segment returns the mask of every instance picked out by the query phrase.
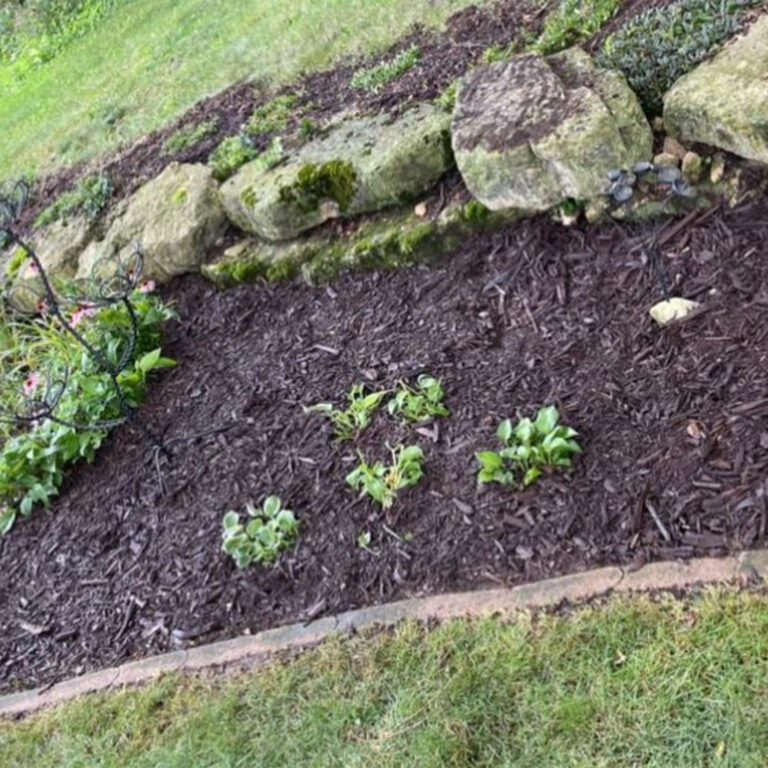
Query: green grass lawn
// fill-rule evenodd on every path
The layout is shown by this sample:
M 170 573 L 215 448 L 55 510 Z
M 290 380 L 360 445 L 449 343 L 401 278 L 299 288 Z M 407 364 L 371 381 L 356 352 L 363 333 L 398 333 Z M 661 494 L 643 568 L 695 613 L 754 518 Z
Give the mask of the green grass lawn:
M 38 172 L 98 156 L 169 122 L 199 100 L 241 79 L 264 78 L 275 84 L 289 82 L 303 72 L 329 67 L 342 56 L 377 52 L 394 42 L 416 22 L 436 26 L 473 0 L 270 0 L 220 0 L 213 5 L 209 0 L 128 0 L 104 20 L 96 31 L 79 40 L 0 99 L 0 179 L 26 172 Z
M 521 616 L 517 623 L 451 621 L 428 633 L 414 625 L 405 625 L 395 633 L 334 641 L 287 664 L 276 664 L 260 672 L 212 682 L 167 678 L 148 688 L 88 698 L 17 724 L 0 725 L 0 761 L 3 767 L 216 768 L 298 766 L 432 767 L 505 766 L 540 768 L 658 766 L 662 768 L 712 766 L 754 767 L 768 765 L 768 598 L 764 595 L 710 592 L 689 602 L 622 598 L 602 608 L 584 608 L 568 618 Z

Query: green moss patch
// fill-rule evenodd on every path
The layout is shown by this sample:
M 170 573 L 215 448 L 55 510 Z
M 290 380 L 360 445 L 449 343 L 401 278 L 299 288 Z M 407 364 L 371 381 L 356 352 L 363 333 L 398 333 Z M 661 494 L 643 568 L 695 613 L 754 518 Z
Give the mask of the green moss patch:
M 351 163 L 339 160 L 333 160 L 322 164 L 308 163 L 300 169 L 296 181 L 280 190 L 280 201 L 294 205 L 303 213 L 310 213 L 316 210 L 323 201 L 330 200 L 337 203 L 342 214 L 347 211 L 357 191 L 357 173 Z

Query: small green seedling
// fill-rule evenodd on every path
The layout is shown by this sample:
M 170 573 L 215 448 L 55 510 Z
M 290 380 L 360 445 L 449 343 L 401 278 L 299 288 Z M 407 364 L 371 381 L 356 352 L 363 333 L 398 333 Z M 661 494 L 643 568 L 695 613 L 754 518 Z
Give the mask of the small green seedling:
M 265 564 L 272 564 L 281 552 L 290 547 L 296 540 L 299 525 L 292 511 L 283 508 L 281 500 L 278 496 L 270 496 L 264 502 L 262 508 L 257 508 L 251 503 L 246 504 L 247 521 L 242 523 L 238 512 L 230 511 L 223 517 L 222 550 L 234 559 L 239 568 L 245 568 L 254 563 Z
M 416 388 L 412 388 L 402 381 L 393 399 L 388 402 L 387 409 L 390 415 L 399 415 L 406 421 L 413 423 L 423 423 L 435 418 L 450 416 L 450 411 L 443 405 L 444 391 L 440 381 L 432 376 L 424 374 L 418 377 Z
M 368 550 L 370 546 L 371 540 L 371 533 L 368 531 L 362 531 L 358 536 L 357 540 L 357 544 L 359 548 Z
M 393 465 L 387 466 L 380 462 L 369 466 L 360 455 L 361 464 L 345 478 L 349 485 L 380 504 L 385 509 L 389 509 L 394 504 L 399 490 L 416 485 L 423 476 L 423 466 L 424 454 L 420 446 L 409 446 L 405 447 L 401 445 L 394 449 L 390 448 Z
M 355 72 L 350 84 L 353 89 L 364 90 L 374 94 L 380 92 L 385 86 L 401 77 L 420 63 L 422 57 L 419 48 L 414 45 L 403 51 L 393 58 L 369 69 L 361 69 Z
M 478 477 L 480 484 L 499 483 L 507 485 L 518 483 L 522 474 L 522 486 L 526 487 L 536 482 L 545 471 L 571 468 L 574 455 L 581 452 L 581 446 L 573 439 L 578 433 L 574 430 L 559 424 L 560 413 L 553 405 L 540 409 L 534 422 L 527 418 L 522 419 L 514 427 L 508 418 L 498 426 L 497 436 L 504 447 L 499 452 L 485 451 L 475 454 L 481 466 Z
M 337 441 L 345 441 L 357 438 L 370 423 L 374 414 L 387 394 L 388 390 L 379 391 L 366 394 L 364 385 L 358 384 L 353 386 L 348 396 L 350 406 L 344 411 L 335 409 L 331 403 L 320 403 L 304 409 L 309 413 L 319 413 L 327 416 L 333 424 L 335 434 Z

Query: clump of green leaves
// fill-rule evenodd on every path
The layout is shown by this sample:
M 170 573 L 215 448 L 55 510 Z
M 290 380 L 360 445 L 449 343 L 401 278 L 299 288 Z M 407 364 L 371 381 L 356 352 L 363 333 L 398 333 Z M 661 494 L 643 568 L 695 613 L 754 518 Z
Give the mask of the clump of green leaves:
M 172 155 L 180 153 L 197 145 L 207 138 L 213 135 L 219 130 L 219 119 L 215 118 L 195 125 L 191 125 L 180 129 L 167 138 L 163 144 L 162 151 L 166 154 Z
M 457 99 L 460 80 L 456 79 L 448 86 L 447 86 L 436 100 L 437 105 L 447 112 L 453 112 Z
M 105 175 L 97 175 L 82 179 L 72 191 L 63 194 L 51 205 L 42 212 L 35 221 L 35 227 L 40 228 L 75 215 L 84 215 L 90 219 L 95 219 L 106 206 L 114 191 L 114 187 L 110 178 Z
M 380 462 L 369 466 L 360 455 L 360 465 L 347 476 L 347 483 L 356 490 L 361 490 L 363 495 L 367 495 L 386 509 L 391 508 L 395 501 L 399 490 L 416 485 L 423 476 L 424 453 L 419 446 L 400 446 L 390 450 L 392 457 L 392 464 L 388 466 Z
M 413 423 L 422 423 L 435 418 L 451 416 L 447 407 L 443 404 L 444 392 L 441 382 L 437 379 L 429 375 L 423 374 L 418 377 L 416 387 L 411 387 L 404 382 L 400 382 L 396 394 L 387 404 L 387 409 L 390 415 L 402 417 L 406 421 Z
M 537 481 L 545 471 L 570 468 L 574 456 L 582 451 L 581 446 L 573 439 L 578 435 L 575 430 L 559 424 L 560 415 L 554 405 L 540 409 L 534 422 L 528 418 L 521 419 L 514 427 L 509 419 L 502 422 L 497 429 L 497 436 L 503 447 L 500 451 L 485 451 L 475 454 L 481 466 L 478 477 L 479 483 L 521 484 L 526 487 Z
M 254 110 L 245 127 L 245 132 L 254 137 L 264 136 L 285 131 L 290 123 L 294 109 L 298 102 L 298 96 L 291 94 L 286 94 L 275 98 L 270 102 Z
M 363 90 L 373 93 L 377 93 L 390 83 L 398 79 L 418 65 L 421 60 L 421 53 L 418 47 L 414 45 L 403 51 L 393 58 L 369 69 L 363 69 L 356 71 L 351 80 L 351 85 L 354 89 Z
M 532 46 L 532 50 L 543 55 L 553 54 L 587 40 L 601 30 L 604 25 L 615 15 L 621 5 L 621 0 L 562 0 L 557 8 L 548 15 L 542 32 L 538 39 Z
M 680 0 L 673 4 L 647 10 L 633 17 L 617 31 L 607 38 L 597 56 L 597 61 L 600 66 L 619 70 L 623 73 L 649 117 L 662 114 L 664 95 L 677 80 L 715 52 L 721 44 L 737 32 L 742 17 L 747 10 L 761 5 L 763 0 Z
M 242 135 L 237 135 L 223 140 L 208 158 L 208 164 L 212 167 L 214 177 L 220 181 L 225 181 L 244 165 L 259 156 L 259 151 L 247 137 Z
M 519 50 L 518 46 L 514 43 L 504 46 L 494 44 L 485 49 L 481 57 L 482 64 L 490 64 L 507 61 Z
M 121 417 L 121 404 L 109 377 L 70 334 L 51 321 L 11 321 L 0 316 L 0 326 L 3 332 L 0 347 L 0 409 L 14 413 L 23 412 L 29 397 L 42 395 L 51 382 L 67 379 L 67 385 L 55 412 L 64 424 L 45 419 L 24 429 L 8 424 L 0 424 L 0 534 L 9 531 L 18 514 L 29 516 L 37 504 L 47 506 L 57 494 L 69 466 L 78 461 L 91 461 L 108 433 L 106 429 L 79 430 L 69 425 L 104 423 Z M 133 357 L 119 374 L 118 381 L 126 402 L 135 408 L 142 402 L 151 372 L 174 366 L 174 361 L 162 356 L 159 348 L 162 325 L 175 314 L 153 295 L 136 291 L 131 298 L 138 333 Z M 117 366 L 131 348 L 133 319 L 125 307 L 116 305 L 95 310 L 74 309 L 70 320 L 89 343 L 101 349 L 111 365 Z
M 320 403 L 305 409 L 307 412 L 323 414 L 329 418 L 333 426 L 337 441 L 345 441 L 357 438 L 369 425 L 374 415 L 388 391 L 384 390 L 367 393 L 363 384 L 357 384 L 352 387 L 348 396 L 349 406 L 346 410 L 338 410 L 330 403 Z
M 299 525 L 293 512 L 283 507 L 281 499 L 276 496 L 268 496 L 260 509 L 250 503 L 246 504 L 246 522 L 241 522 L 239 513 L 232 511 L 227 512 L 223 519 L 222 550 L 233 558 L 239 568 L 245 568 L 254 563 L 263 564 L 270 564 L 276 561 L 280 553 L 293 545 L 297 538 Z

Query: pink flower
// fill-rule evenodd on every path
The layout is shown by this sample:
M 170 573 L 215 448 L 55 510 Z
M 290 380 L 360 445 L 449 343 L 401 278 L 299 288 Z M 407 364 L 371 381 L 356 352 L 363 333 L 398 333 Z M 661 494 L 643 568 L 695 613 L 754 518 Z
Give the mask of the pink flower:
M 140 293 L 145 294 L 153 293 L 156 289 L 156 282 L 153 280 L 148 280 L 141 284 L 138 290 Z
M 25 278 L 32 278 L 37 276 L 40 274 L 40 270 L 37 264 L 32 260 L 28 260 L 24 273 Z
M 37 312 L 44 318 L 46 318 L 49 312 L 49 306 L 46 300 L 42 300 L 37 306 Z
M 77 327 L 82 323 L 84 319 L 92 317 L 96 314 L 97 310 L 93 307 L 86 307 L 88 308 L 81 307 L 73 313 L 70 319 L 70 323 L 73 328 Z
M 40 384 L 40 377 L 38 373 L 32 372 L 23 384 L 23 393 L 26 398 L 29 398 L 33 396 L 37 390 Z

